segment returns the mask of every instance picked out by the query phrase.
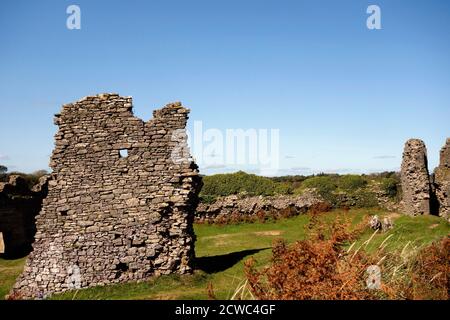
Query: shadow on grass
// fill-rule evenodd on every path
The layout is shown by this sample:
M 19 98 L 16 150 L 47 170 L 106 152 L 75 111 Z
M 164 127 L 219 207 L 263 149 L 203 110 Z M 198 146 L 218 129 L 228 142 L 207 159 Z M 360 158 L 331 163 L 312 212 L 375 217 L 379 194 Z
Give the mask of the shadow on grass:
M 203 271 L 207 273 L 214 273 L 224 271 L 229 268 L 230 268 L 246 257 L 267 249 L 271 249 L 268 246 L 267 248 L 253 249 L 234 252 L 222 255 L 211 256 L 196 258 L 195 261 L 195 268 Z

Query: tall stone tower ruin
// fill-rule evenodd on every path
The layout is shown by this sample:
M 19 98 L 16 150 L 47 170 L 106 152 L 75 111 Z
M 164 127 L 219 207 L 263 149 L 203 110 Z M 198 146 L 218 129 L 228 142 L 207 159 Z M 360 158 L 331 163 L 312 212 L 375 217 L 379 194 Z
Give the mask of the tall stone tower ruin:
M 446 220 L 450 218 L 450 138 L 447 138 L 446 143 L 443 147 L 440 152 L 440 161 L 439 166 L 435 169 L 434 181 L 436 196 L 438 203 L 439 216 L 443 216 Z
M 406 214 L 414 216 L 426 214 L 430 214 L 430 182 L 428 170 L 427 152 L 425 144 L 422 140 L 416 139 L 410 139 L 405 143 L 401 168 L 401 181 L 403 196 L 403 207 Z

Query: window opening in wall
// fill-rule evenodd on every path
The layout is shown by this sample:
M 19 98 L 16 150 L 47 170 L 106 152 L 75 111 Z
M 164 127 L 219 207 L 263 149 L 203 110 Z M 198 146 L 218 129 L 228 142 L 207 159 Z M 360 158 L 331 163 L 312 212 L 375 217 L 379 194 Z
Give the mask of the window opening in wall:
M 128 149 L 120 149 L 119 152 L 120 157 L 123 158 L 129 157 L 128 156 Z

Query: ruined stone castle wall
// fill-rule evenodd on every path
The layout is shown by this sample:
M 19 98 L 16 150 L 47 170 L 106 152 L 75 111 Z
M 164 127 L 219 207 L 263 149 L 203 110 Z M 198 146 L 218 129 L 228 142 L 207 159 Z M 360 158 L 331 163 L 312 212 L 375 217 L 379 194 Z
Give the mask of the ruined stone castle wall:
M 56 115 L 55 122 L 59 127 L 50 164 L 56 179 L 49 182 L 48 193 L 36 222 L 37 228 L 36 239 L 22 275 L 18 279 L 12 293 L 24 298 L 35 298 L 72 289 L 143 279 L 154 275 L 190 272 L 194 249 L 194 236 L 192 224 L 201 182 L 196 165 L 188 156 L 185 129 L 189 111 L 176 102 L 153 112 L 153 119 L 145 122 L 133 116 L 131 97 L 122 97 L 116 94 L 103 94 L 97 96 L 87 97 L 75 103 L 64 105 L 60 114 Z
M 434 182 L 435 188 L 436 198 L 438 202 L 438 207 L 439 215 L 447 219 L 450 219 L 450 138 L 447 138 L 446 143 L 441 150 L 440 155 L 440 161 L 439 166 L 435 169 Z
M 422 140 L 416 139 L 410 139 L 405 144 L 403 155 L 403 159 L 401 167 L 401 181 L 403 196 L 403 209 L 406 214 L 414 216 L 426 214 L 430 214 L 430 180 L 428 170 L 426 146 Z

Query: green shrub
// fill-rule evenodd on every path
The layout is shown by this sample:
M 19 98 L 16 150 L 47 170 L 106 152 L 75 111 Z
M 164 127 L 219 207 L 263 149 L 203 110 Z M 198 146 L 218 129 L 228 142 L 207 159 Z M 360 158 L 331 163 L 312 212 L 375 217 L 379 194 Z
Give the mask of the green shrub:
M 373 192 L 362 189 L 351 192 L 341 192 L 333 193 L 323 198 L 327 201 L 335 208 L 344 208 L 348 207 L 357 208 L 372 208 L 378 206 L 378 201 L 375 193 Z
M 270 177 L 270 179 L 276 182 L 280 182 L 287 183 L 292 185 L 296 185 L 296 184 L 300 185 L 304 180 L 308 178 L 307 176 L 299 175 L 287 175 L 289 176 Z
M 344 175 L 339 177 L 337 183 L 339 188 L 344 191 L 353 191 L 358 189 L 363 188 L 367 185 L 367 182 L 362 176 L 358 175 Z
M 242 193 L 249 195 L 262 195 L 266 196 L 273 195 L 277 193 L 286 193 L 290 191 L 289 185 L 278 183 L 269 178 L 246 173 L 241 171 L 238 172 L 229 174 L 219 174 L 203 177 L 203 187 L 200 196 L 203 197 L 206 195 L 225 196 Z
M 375 193 L 368 191 L 360 190 L 355 193 L 355 207 L 360 208 L 366 208 L 377 207 L 378 205 L 378 201 Z
M 396 198 L 399 192 L 399 183 L 398 179 L 390 177 L 391 178 L 383 178 L 381 182 L 381 187 L 384 192 L 390 197 L 392 198 Z
M 293 192 L 293 188 L 291 184 L 287 183 L 276 183 L 275 188 L 275 194 L 292 194 Z
M 337 189 L 337 185 L 335 181 L 337 179 L 333 176 L 315 176 L 305 180 L 302 184 L 303 189 L 304 188 L 315 188 L 321 195 L 324 194 L 329 193 L 336 190 Z
M 211 204 L 215 202 L 217 198 L 217 196 L 213 195 L 206 195 L 204 194 L 199 197 L 200 202 L 207 204 Z
M 336 180 L 338 176 L 336 175 L 320 175 L 318 176 L 314 176 L 307 179 L 303 182 L 301 187 L 293 192 L 296 194 L 300 194 L 306 188 L 314 188 L 324 200 L 330 204 L 334 207 L 336 207 L 336 201 L 337 203 L 335 192 L 337 188 Z

